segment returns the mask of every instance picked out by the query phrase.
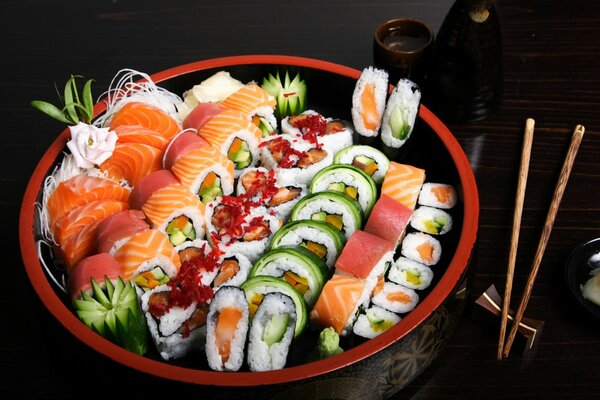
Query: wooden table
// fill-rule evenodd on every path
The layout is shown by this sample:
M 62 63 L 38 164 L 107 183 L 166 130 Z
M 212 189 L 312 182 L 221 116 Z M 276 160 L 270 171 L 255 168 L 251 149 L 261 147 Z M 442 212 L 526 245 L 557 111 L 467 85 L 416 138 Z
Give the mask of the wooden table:
M 376 24 L 399 15 L 423 19 L 436 32 L 453 1 L 397 1 L 289 2 L 281 1 L 249 2 L 229 0 L 204 4 L 198 1 L 8 1 L 3 2 L 1 99 L 2 120 L 0 181 L 3 185 L 0 218 L 5 277 L 0 301 L 4 309 L 0 347 L 1 389 L 3 395 L 18 392 L 29 398 L 59 398 L 86 397 L 91 390 L 110 397 L 120 383 L 130 387 L 122 393 L 148 395 L 157 385 L 178 397 L 201 394 L 194 387 L 151 378 L 99 356 L 73 338 L 46 310 L 29 284 L 21 261 L 17 237 L 18 213 L 23 191 L 38 159 L 64 126 L 29 107 L 30 99 L 55 99 L 53 81 L 61 86 L 72 73 L 94 78 L 97 94 L 120 68 L 129 67 L 150 73 L 197 60 L 237 54 L 286 54 L 324 59 L 360 69 L 371 64 L 371 39 Z M 583 124 L 587 130 L 555 223 L 526 315 L 547 322 L 540 343 L 525 357 L 515 350 L 507 360 L 495 361 L 498 328 L 472 319 L 469 307 L 445 351 L 421 376 L 394 397 L 398 399 L 461 398 L 592 398 L 600 392 L 600 327 L 573 307 L 563 282 L 563 266 L 571 250 L 580 243 L 600 236 L 599 188 L 600 108 L 600 2 L 580 0 L 562 1 L 503 0 L 496 2 L 502 26 L 504 49 L 504 93 L 501 111 L 485 122 L 469 125 L 448 124 L 469 157 L 479 188 L 481 207 L 478 241 L 474 262 L 473 294 L 479 294 L 492 283 L 503 290 L 523 127 L 526 117 L 537 120 L 523 219 L 512 304 L 515 309 L 523 288 L 572 130 L 576 124 Z

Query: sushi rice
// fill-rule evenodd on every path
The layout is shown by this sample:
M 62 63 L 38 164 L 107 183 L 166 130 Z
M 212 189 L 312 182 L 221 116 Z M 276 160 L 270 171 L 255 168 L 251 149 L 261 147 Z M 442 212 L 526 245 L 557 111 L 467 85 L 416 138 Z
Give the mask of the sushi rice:
M 353 326 L 353 331 L 355 335 L 370 339 L 376 337 L 398 323 L 402 319 L 399 315 L 376 305 L 372 305 L 359 315 Z
M 430 286 L 434 274 L 430 267 L 413 260 L 401 256 L 392 264 L 388 272 L 387 278 L 393 282 L 412 289 L 423 290 Z

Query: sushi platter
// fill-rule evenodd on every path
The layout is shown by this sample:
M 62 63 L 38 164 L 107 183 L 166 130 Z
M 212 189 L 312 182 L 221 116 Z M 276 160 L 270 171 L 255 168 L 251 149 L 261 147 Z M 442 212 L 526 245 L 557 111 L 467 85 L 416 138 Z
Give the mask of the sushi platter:
M 75 103 L 81 99 L 80 107 L 65 107 L 66 128 L 44 154 L 29 182 L 22 206 L 20 239 L 25 266 L 33 286 L 51 313 L 78 339 L 113 360 L 149 374 L 202 385 L 241 386 L 273 385 L 273 393 L 282 393 L 281 383 L 340 377 L 346 369 L 388 359 L 412 336 L 435 332 L 436 342 L 429 357 L 435 358 L 460 311 L 460 292 L 464 291 L 470 257 L 476 236 L 478 213 L 477 187 L 466 156 L 449 130 L 420 101 L 420 89 L 410 81 L 389 82 L 387 72 L 366 65 L 362 71 L 314 59 L 265 55 L 221 58 L 184 65 L 151 75 L 131 70 L 119 71 L 104 95 L 92 108 L 88 83 L 80 95 L 74 79 L 68 82 Z M 400 390 L 391 365 L 370 372 L 373 389 L 379 393 Z M 39 109 L 51 115 L 49 104 L 38 103 Z M 412 370 L 413 377 L 426 366 Z

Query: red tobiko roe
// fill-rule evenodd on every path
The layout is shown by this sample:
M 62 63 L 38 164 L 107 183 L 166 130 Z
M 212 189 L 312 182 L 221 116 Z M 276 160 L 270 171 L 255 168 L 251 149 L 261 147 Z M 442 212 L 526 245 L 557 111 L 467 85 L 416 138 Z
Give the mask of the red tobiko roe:
M 278 193 L 279 189 L 276 185 L 276 181 L 275 174 L 274 170 L 269 170 L 268 174 L 266 174 L 262 171 L 256 171 L 258 175 L 251 185 L 244 194 L 240 195 L 242 197 L 249 199 L 249 200 L 259 193 L 260 197 L 257 201 L 255 206 L 265 205 L 274 195 Z
M 213 289 L 209 286 L 202 284 L 201 280 L 203 271 L 211 272 L 220 267 L 218 263 L 219 259 L 218 251 L 210 251 L 205 254 L 205 249 L 206 245 L 202 245 L 200 254 L 188 261 L 183 262 L 179 271 L 168 283 L 171 290 L 171 294 L 170 305 L 185 308 L 189 306 L 195 301 L 199 304 L 208 302 L 213 297 L 214 293 Z
M 291 120 L 291 125 L 302 132 L 304 139 L 310 143 L 315 144 L 316 149 L 321 149 L 322 147 L 318 140 L 318 136 L 323 135 L 326 131 L 327 122 L 323 116 L 319 114 L 305 114 L 300 118 L 296 118 Z
M 306 156 L 306 152 L 295 150 L 297 149 L 292 148 L 290 143 L 282 137 L 277 138 L 267 142 L 263 142 L 265 146 L 269 145 L 268 146 L 272 153 L 276 153 L 274 152 L 282 153 L 282 157 L 278 163 L 279 166 L 283 168 L 291 168 L 301 159 Z M 296 156 L 298 160 L 294 160 L 292 156 Z

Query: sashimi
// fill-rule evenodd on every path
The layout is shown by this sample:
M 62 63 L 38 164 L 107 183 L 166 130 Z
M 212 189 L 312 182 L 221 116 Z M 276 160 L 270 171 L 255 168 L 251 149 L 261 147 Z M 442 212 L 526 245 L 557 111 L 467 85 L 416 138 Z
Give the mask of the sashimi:
M 356 230 L 348 240 L 343 250 L 335 263 L 336 273 L 342 271 L 355 277 L 361 279 L 365 279 L 370 276 L 372 272 L 385 258 L 390 253 L 394 251 L 394 245 L 387 240 L 360 230 Z
M 82 293 L 89 293 L 92 287 L 91 282 L 92 277 L 100 286 L 104 281 L 105 277 L 112 281 L 116 281 L 120 274 L 120 266 L 113 256 L 106 253 L 100 253 L 85 258 L 78 263 L 70 272 L 67 285 L 70 294 L 72 298 L 78 298 Z
M 114 128 L 118 138 L 118 143 L 122 144 L 125 143 L 139 143 L 148 145 L 157 149 L 162 150 L 166 147 L 169 141 L 165 136 L 151 129 L 138 125 L 120 125 Z
M 332 327 L 338 334 L 342 334 L 347 326 L 352 322 L 357 309 L 361 300 L 362 294 L 366 286 L 365 281 L 348 276 L 334 274 L 330 280 L 326 282 L 318 299 L 310 313 L 311 325 L 318 327 Z
M 411 210 L 414 210 L 420 191 L 425 179 L 425 170 L 410 165 L 400 164 L 392 161 L 386 174 L 382 186 L 381 193 L 390 197 Z
M 168 145 L 163 156 L 163 165 L 164 169 L 170 170 L 176 162 L 190 151 L 201 148 L 205 146 L 211 146 L 205 140 L 192 131 L 183 131 L 172 139 L 171 140 Z
M 114 182 L 107 179 L 83 175 L 79 175 L 73 177 L 66 181 L 60 183 L 54 191 L 49 196 L 46 207 L 50 220 L 51 226 L 66 213 L 82 205 L 89 203 L 93 201 L 110 199 L 118 201 L 127 201 L 130 192 L 126 189 Z
M 178 184 L 179 180 L 170 171 L 164 170 L 157 170 L 140 179 L 136 186 L 133 189 L 130 195 L 129 200 L 130 207 L 133 209 L 141 210 L 143 205 L 144 205 L 149 197 L 156 191 L 172 184 Z
M 178 122 L 166 113 L 157 107 L 141 102 L 131 102 L 126 104 L 119 110 L 115 113 L 111 119 L 110 125 L 110 129 L 113 130 L 120 125 L 138 125 L 155 130 L 163 135 L 168 140 L 182 130 Z
M 174 212 L 179 210 L 183 210 L 188 207 L 200 213 L 202 219 L 204 216 L 204 204 L 183 185 L 178 183 L 167 186 L 155 191 L 146 201 L 142 208 L 143 212 L 152 223 L 154 227 L 158 227 L 168 222 Z
M 150 228 L 149 224 L 145 220 L 145 216 L 143 212 L 139 210 L 126 210 L 114 214 L 104 219 L 99 225 L 96 232 L 98 245 L 98 251 L 101 253 L 109 253 L 113 254 L 117 247 L 124 241 L 138 233 Z
M 223 100 L 220 104 L 221 108 L 231 110 L 236 110 L 250 116 L 254 114 L 259 110 L 264 109 L 273 112 L 276 106 L 276 101 L 275 97 L 271 95 L 259 86 L 253 83 L 251 83 L 246 85 Z
M 87 257 L 97 253 L 97 248 L 96 233 L 97 227 L 101 221 L 98 220 L 84 227 L 74 234 L 70 236 L 66 242 L 56 249 L 59 256 L 65 265 L 68 275 L 73 267 L 82 260 Z
M 134 186 L 135 186 L 140 179 L 148 174 L 161 168 L 162 151 L 150 146 L 139 143 L 127 143 L 121 144 L 117 143 L 114 152 L 110 158 L 100 165 L 100 169 L 107 173 L 108 177 L 119 181 L 124 179 Z
M 376 203 L 369 217 L 365 226 L 364 231 L 379 237 L 383 239 L 387 240 L 397 246 L 404 236 L 408 224 L 412 214 L 412 210 L 383 193 Z
M 192 129 L 199 130 L 213 117 L 221 112 L 222 108 L 218 105 L 214 103 L 209 102 L 207 103 L 201 103 L 196 106 L 186 117 L 183 122 L 183 129 Z

